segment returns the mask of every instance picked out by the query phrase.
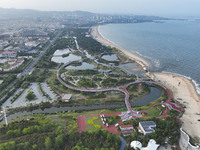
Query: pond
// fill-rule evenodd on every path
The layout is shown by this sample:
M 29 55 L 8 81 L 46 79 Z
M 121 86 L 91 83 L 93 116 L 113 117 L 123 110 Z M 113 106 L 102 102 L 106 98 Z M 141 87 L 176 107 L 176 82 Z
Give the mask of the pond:
M 96 67 L 94 65 L 84 62 L 82 62 L 82 65 L 78 66 L 74 66 L 68 65 L 70 66 L 65 67 L 65 69 L 69 69 L 80 70 L 90 69 L 94 69 Z
M 70 61 L 74 61 L 82 59 L 80 58 L 82 57 L 72 54 L 68 54 L 70 55 L 66 57 L 58 56 L 60 57 L 56 56 L 53 56 L 51 60 L 52 61 L 58 63 L 66 63 Z
M 56 50 L 53 55 L 61 55 L 69 53 L 71 51 L 68 49 L 64 49 L 62 50 Z
M 125 63 L 127 64 L 122 64 L 118 66 L 119 68 L 125 71 L 130 74 L 135 74 L 139 76 L 144 77 L 143 74 L 146 73 L 143 69 L 142 71 L 142 68 L 139 64 L 135 63 Z
M 130 101 L 131 106 L 143 106 L 148 104 L 154 101 L 159 98 L 160 98 L 161 94 L 162 96 L 162 91 L 159 89 L 155 87 L 151 87 L 151 92 L 143 97 L 138 99 L 137 101 L 133 102 Z
M 104 55 L 100 58 L 102 58 L 108 61 L 119 61 L 118 57 L 114 54 L 110 54 L 112 55 Z
M 111 65 L 103 63 L 98 62 L 98 60 L 96 59 L 94 59 L 94 62 L 100 65 L 111 67 Z

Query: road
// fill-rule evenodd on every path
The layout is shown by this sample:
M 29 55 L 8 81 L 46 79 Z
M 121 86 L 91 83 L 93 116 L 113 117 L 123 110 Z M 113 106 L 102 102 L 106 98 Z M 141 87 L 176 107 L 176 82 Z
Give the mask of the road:
M 62 32 L 61 31 L 47 44 L 37 57 L 33 58 L 33 60 L 20 75 L 19 77 L 23 76 L 21 75 L 26 75 L 30 73 L 32 70 L 33 72 L 34 66 L 36 63 L 37 63 L 41 56 L 43 56 L 49 47 L 55 42 Z
M 56 36 L 47 44 L 37 57 L 33 58 L 33 61 L 23 70 L 24 71 L 20 73 L 18 77 L 19 79 L 21 76 L 28 75 L 32 70 L 33 72 L 34 68 L 35 65 L 38 61 L 41 56 L 44 55 L 44 54 L 47 50 L 57 39 L 61 34 L 63 32 L 61 31 L 59 32 L 58 32 Z M 8 88 L 9 87 L 13 87 L 13 85 L 17 79 L 16 79 L 10 83 L 7 87 L 4 87 L 4 90 Z M 4 91 L 2 90 L 1 90 L 0 93 Z

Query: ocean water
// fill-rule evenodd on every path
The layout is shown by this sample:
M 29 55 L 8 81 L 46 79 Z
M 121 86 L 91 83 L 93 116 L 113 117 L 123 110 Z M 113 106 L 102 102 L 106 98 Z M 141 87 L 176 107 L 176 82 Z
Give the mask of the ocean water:
M 198 92 L 200 93 L 199 87 L 200 79 L 200 22 L 190 21 L 165 21 L 162 23 L 145 23 L 123 24 L 111 24 L 100 26 L 99 31 L 103 37 L 107 39 L 125 49 L 132 52 L 145 59 L 151 64 L 151 72 L 169 72 L 179 74 L 191 78 L 196 85 Z

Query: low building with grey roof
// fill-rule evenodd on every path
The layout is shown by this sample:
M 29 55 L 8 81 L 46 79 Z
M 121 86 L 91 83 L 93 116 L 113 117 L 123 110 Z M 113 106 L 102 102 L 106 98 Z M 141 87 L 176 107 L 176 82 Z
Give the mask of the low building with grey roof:
M 142 121 L 144 122 L 139 122 L 139 128 L 144 135 L 150 134 L 156 130 L 153 130 L 157 127 L 156 126 L 155 122 L 151 121 Z

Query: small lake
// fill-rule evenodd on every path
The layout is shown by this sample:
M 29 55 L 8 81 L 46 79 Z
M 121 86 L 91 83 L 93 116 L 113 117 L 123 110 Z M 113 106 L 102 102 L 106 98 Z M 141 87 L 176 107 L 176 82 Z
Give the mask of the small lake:
M 100 58 L 107 60 L 108 61 L 119 61 L 118 57 L 114 54 L 110 55 L 104 55 Z
M 130 101 L 131 106 L 143 106 L 148 104 L 154 101 L 159 98 L 162 94 L 162 91 L 159 89 L 155 87 L 151 87 L 151 92 L 143 97 L 134 102 L 132 102 Z
M 51 60 L 52 61 L 58 63 L 66 63 L 70 61 L 74 61 L 82 59 L 80 58 L 82 57 L 72 54 L 68 54 L 70 55 L 66 57 L 58 56 L 60 57 L 56 56 L 53 56 Z
M 143 68 L 142 67 L 136 63 L 127 63 L 125 64 L 119 65 L 118 67 L 123 70 L 130 74 L 134 74 L 138 75 L 142 77 L 145 77 L 141 74 L 147 73 L 143 70 L 139 71 L 134 71 L 133 69 L 139 70 Z
M 56 50 L 53 55 L 61 55 L 69 53 L 71 51 L 68 49 L 64 49 L 62 50 Z
M 107 66 L 109 66 L 110 68 L 111 65 L 99 62 L 98 61 L 97 59 L 94 59 L 94 62 L 100 65 Z
M 90 69 L 94 69 L 96 67 L 94 65 L 84 62 L 83 61 L 81 66 L 74 66 L 68 65 L 70 66 L 65 67 L 65 69 L 69 69 L 80 70 Z

